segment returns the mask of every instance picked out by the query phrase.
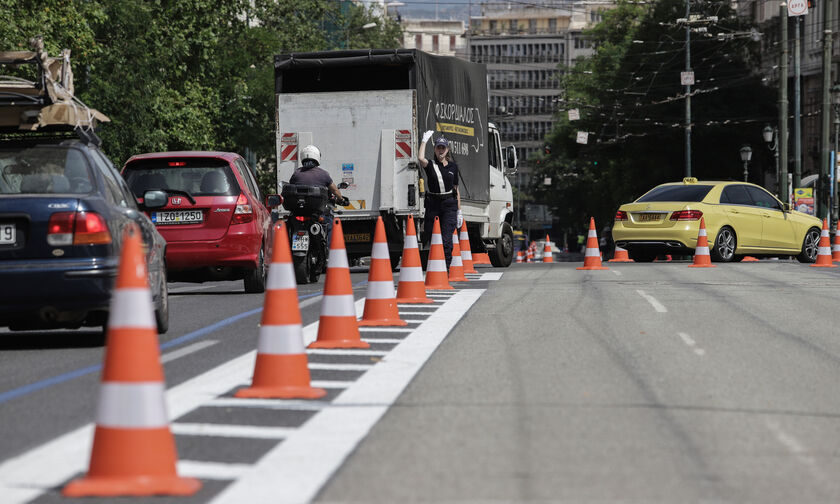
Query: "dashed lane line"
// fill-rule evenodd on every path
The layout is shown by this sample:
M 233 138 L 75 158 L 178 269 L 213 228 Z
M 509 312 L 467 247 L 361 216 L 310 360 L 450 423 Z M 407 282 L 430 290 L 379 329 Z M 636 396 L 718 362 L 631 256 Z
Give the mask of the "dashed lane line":
M 635 290 L 638 294 L 652 305 L 655 310 L 660 313 L 664 313 L 668 311 L 666 307 L 660 303 L 657 299 L 641 290 Z
M 694 353 L 699 356 L 704 356 L 707 352 L 703 349 L 698 347 L 696 342 L 689 334 L 682 332 L 677 333 L 683 341 L 687 346 L 691 347 Z

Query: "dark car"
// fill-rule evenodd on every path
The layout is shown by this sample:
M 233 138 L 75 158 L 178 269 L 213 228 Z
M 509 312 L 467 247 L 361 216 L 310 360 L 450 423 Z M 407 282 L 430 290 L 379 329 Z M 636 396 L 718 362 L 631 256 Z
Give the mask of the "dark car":
M 0 141 L 0 286 L 0 325 L 15 330 L 55 329 L 106 325 L 111 294 L 115 282 L 124 230 L 134 223 L 140 228 L 147 258 L 149 277 L 158 331 L 167 332 L 169 322 L 166 267 L 164 262 L 166 243 L 149 219 L 139 208 L 134 196 L 111 162 L 95 144 L 75 139 L 20 135 Z
M 271 215 L 265 205 L 254 175 L 243 158 L 236 153 L 218 152 L 186 151 L 153 153 L 132 156 L 123 167 L 122 174 L 131 189 L 138 198 L 143 198 L 146 191 L 164 191 L 168 197 L 159 203 L 146 202 L 150 217 L 168 243 L 166 259 L 170 280 L 201 282 L 213 280 L 243 280 L 245 291 L 251 293 L 264 292 L 272 235 Z

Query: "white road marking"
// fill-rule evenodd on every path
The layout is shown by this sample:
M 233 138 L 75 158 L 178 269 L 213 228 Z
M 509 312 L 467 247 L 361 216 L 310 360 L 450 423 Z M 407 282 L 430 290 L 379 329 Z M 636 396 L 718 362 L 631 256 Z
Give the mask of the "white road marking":
M 467 289 L 459 292 L 403 342 L 391 351 L 391 355 L 366 373 L 334 400 L 332 404 L 307 421 L 300 429 L 269 452 L 249 471 L 229 486 L 211 502 L 218 504 L 233 503 L 301 503 L 310 501 L 399 396 L 443 340 L 484 291 L 480 289 Z
M 243 425 L 206 424 L 199 423 L 173 423 L 170 430 L 177 435 L 205 436 L 214 437 L 227 437 L 261 439 L 283 439 L 287 437 L 296 430 L 294 428 L 270 427 Z
M 177 469 L 179 476 L 213 480 L 232 480 L 237 478 L 244 474 L 249 470 L 251 466 L 247 464 L 242 464 L 222 463 L 182 460 L 177 462 Z
M 779 442 L 801 463 L 807 467 L 815 478 L 819 480 L 825 480 L 826 476 L 819 466 L 814 457 L 808 455 L 808 451 L 797 438 L 783 430 L 781 426 L 772 419 L 766 419 L 765 423 L 768 428 L 774 435 Z
M 317 411 L 331 404 L 326 401 L 303 400 L 289 399 L 248 399 L 224 397 L 211 400 L 203 405 L 209 407 L 245 408 L 283 409 L 313 411 Z
M 496 281 L 501 279 L 503 274 L 502 272 L 487 272 L 489 273 L 484 273 L 480 276 L 479 280 L 483 280 Z
M 317 388 L 346 388 L 351 385 L 353 381 L 327 380 L 310 380 L 310 386 Z
M 433 312 L 431 311 L 400 311 L 400 315 L 429 315 Z
M 397 344 L 402 343 L 403 339 L 376 338 L 362 338 L 362 341 L 369 343 L 378 343 Z
M 363 327 L 359 327 L 360 333 L 371 332 L 404 332 L 409 333 L 415 330 L 415 329 L 403 327 L 384 327 L 368 326 Z
M 329 370 L 352 371 L 366 371 L 371 368 L 374 364 L 355 364 L 333 363 L 312 363 L 311 361 L 308 365 L 309 369 L 318 370 Z
M 204 340 L 191 344 L 165 354 L 161 355 L 160 359 L 161 363 L 166 363 L 179 358 L 201 350 L 210 346 L 217 344 L 218 340 Z
M 622 276 L 622 273 L 619 271 L 615 269 L 611 269 L 610 271 L 612 271 L 615 275 L 620 276 Z
M 664 305 L 663 305 L 657 300 L 652 296 L 648 294 L 641 290 L 636 290 L 637 293 L 651 304 L 657 312 L 663 313 L 667 312 L 667 310 Z
M 679 332 L 678 334 L 685 344 L 692 348 L 693 352 L 699 356 L 705 356 L 705 350 L 696 346 L 696 342 L 688 334 L 683 332 Z
M 382 351 L 359 349 L 307 349 L 305 353 L 312 355 L 329 355 L 352 356 L 383 356 L 388 354 L 388 351 Z

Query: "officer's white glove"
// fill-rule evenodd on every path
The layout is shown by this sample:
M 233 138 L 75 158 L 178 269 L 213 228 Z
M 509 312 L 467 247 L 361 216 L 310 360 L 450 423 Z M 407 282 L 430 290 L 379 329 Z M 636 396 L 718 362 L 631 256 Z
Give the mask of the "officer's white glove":
M 428 141 L 433 135 L 433 131 L 431 130 L 429 130 L 425 132 L 422 137 L 422 141 L 423 143 L 428 142 Z
M 460 229 L 463 223 L 463 219 L 462 212 L 460 209 L 457 212 L 457 228 Z

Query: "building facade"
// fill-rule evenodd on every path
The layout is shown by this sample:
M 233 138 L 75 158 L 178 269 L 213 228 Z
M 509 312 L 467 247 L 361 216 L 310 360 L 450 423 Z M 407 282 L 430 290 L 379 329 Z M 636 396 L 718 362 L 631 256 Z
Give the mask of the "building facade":
M 404 31 L 402 47 L 409 49 L 417 49 L 439 55 L 464 57 L 466 45 L 466 29 L 464 21 L 450 20 L 416 19 L 402 19 L 401 24 Z
M 545 138 L 553 129 L 556 111 L 563 108 L 560 81 L 565 69 L 574 65 L 577 59 L 591 55 L 594 50 L 583 32 L 601 20 L 602 12 L 614 5 L 608 2 L 567 2 L 548 2 L 538 5 L 489 3 L 481 5 L 481 16 L 471 18 L 468 44 L 469 60 L 487 64 L 490 98 L 488 113 L 492 121 L 499 127 L 503 143 L 516 145 L 520 162 L 514 185 L 525 188 L 529 185 L 532 169 L 530 157 L 545 146 Z M 519 208 L 522 227 L 539 227 L 538 223 L 527 224 L 526 210 Z

